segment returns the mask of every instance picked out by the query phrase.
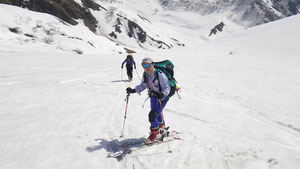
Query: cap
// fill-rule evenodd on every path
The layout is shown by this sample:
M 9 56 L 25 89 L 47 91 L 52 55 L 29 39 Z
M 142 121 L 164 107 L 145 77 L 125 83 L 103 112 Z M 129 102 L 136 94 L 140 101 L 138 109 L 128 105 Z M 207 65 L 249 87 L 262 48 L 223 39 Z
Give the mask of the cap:
M 153 62 L 153 60 L 151 58 L 147 57 L 143 59 L 142 62 L 143 63 L 148 63 L 152 64 Z

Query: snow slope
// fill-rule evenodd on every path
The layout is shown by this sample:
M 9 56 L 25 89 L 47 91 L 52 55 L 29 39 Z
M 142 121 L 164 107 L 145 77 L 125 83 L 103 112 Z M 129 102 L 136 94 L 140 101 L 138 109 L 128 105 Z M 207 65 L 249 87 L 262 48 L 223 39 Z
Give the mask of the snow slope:
M 50 50 L 53 52 L 74 53 L 76 50 L 86 54 L 105 53 L 112 53 L 123 52 L 123 48 L 106 38 L 102 36 L 98 36 L 90 31 L 89 29 L 82 24 L 80 24 L 73 26 L 63 22 L 54 16 L 47 14 L 30 11 L 25 9 L 9 5 L 0 4 L 0 14 L 1 18 L 0 25 L 0 40 L 1 42 L 0 51 L 7 53 L 15 52 L 22 53 L 31 53 L 36 51 L 35 48 L 41 48 L 38 51 L 45 53 Z M 8 29 L 18 29 L 16 34 Z
M 226 12 L 226 16 L 222 13 L 215 12 L 204 16 L 198 13 L 179 10 L 171 10 L 165 9 L 162 5 L 160 1 L 156 0 L 152 1 L 146 0 L 96 0 L 96 2 L 108 9 L 111 8 L 115 9 L 114 11 L 115 15 L 119 14 L 132 20 L 141 26 L 150 36 L 158 39 L 170 44 L 174 47 L 179 47 L 171 40 L 174 39 L 178 40 L 178 43 L 182 43 L 186 46 L 193 46 L 197 44 L 206 42 L 212 39 L 215 39 L 221 36 L 227 35 L 233 32 L 237 32 L 243 29 L 245 27 L 235 23 L 229 19 L 227 15 L 234 15 L 234 11 Z M 208 37 L 211 29 L 222 21 L 225 23 L 225 27 L 222 33 L 220 33 L 212 37 Z M 106 32 L 110 32 L 112 28 L 108 27 L 104 27 Z M 195 37 L 198 39 L 196 44 L 194 42 Z M 98 21 L 99 19 L 104 17 L 97 17 Z M 142 45 L 147 47 L 146 43 Z M 131 46 L 135 45 L 130 42 Z
M 40 48 L 39 53 L 43 50 L 45 54 L 49 50 L 55 52 L 91 54 L 106 53 L 116 53 L 123 54 L 127 51 L 123 48 L 131 49 L 137 52 L 145 50 L 156 50 L 169 49 L 164 45 L 158 44 L 154 41 L 148 41 L 144 43 L 140 43 L 134 38 L 128 38 L 128 28 L 128 21 L 125 17 L 135 22 L 140 25 L 147 35 L 158 41 L 162 41 L 172 48 L 184 48 L 184 46 L 196 46 L 206 42 L 244 29 L 243 27 L 232 22 L 221 14 L 217 14 L 204 17 L 196 13 L 188 12 L 167 11 L 162 9 L 157 2 L 150 2 L 144 1 L 136 6 L 129 5 L 138 3 L 133 0 L 129 3 L 99 3 L 112 12 L 98 11 L 91 10 L 98 22 L 98 30 L 95 35 L 84 25 L 82 20 L 77 20 L 80 24 L 73 26 L 66 23 L 51 15 L 47 14 L 30 11 L 26 9 L 8 5 L 0 4 L 0 16 L 4 16 L 0 21 L 0 41 L 4 44 L 0 47 L 0 51 L 7 53 L 14 52 L 31 53 L 36 47 Z M 211 29 L 222 21 L 225 23 L 224 31 L 208 38 Z M 117 40 L 107 35 L 116 30 L 112 25 L 116 24 L 118 17 L 122 25 L 120 28 L 122 33 L 115 32 Z M 27 46 L 27 51 L 17 50 L 25 46 Z M 17 33 L 11 31 L 8 29 L 16 29 Z M 142 11 L 143 7 L 147 9 Z M 160 45 L 163 47 L 158 49 Z M 147 5 L 151 7 L 146 8 Z
M 256 27 L 202 44 L 179 49 L 164 51 L 146 51 L 135 54 L 138 75 L 135 71 L 132 84 L 123 81 L 126 77 L 125 72 L 120 69 L 121 63 L 125 57 L 117 54 L 77 55 L 58 50 L 53 54 L 51 49 L 27 44 L 13 48 L 14 42 L 9 41 L 1 41 L 1 46 L 10 47 L 10 52 L 0 51 L 0 169 L 49 169 L 58 168 L 62 169 L 103 168 L 111 169 L 120 168 L 158 168 L 173 169 L 177 168 L 237 169 L 298 169 L 300 165 L 300 57 L 299 35 L 300 21 L 300 14 L 282 20 Z M 173 153 L 168 153 L 168 144 L 162 144 L 131 153 L 120 160 L 106 158 L 107 153 L 112 151 L 113 141 L 131 138 L 138 139 L 148 136 L 149 126 L 148 120 L 149 102 L 142 109 L 142 105 L 146 97 L 146 91 L 140 96 L 136 94 L 130 96 L 125 129 L 125 137 L 120 138 L 125 108 L 125 87 L 137 85 L 142 74 L 141 61 L 145 56 L 150 56 L 156 61 L 168 58 L 174 62 L 176 78 L 181 88 L 181 100 L 176 95 L 171 98 L 164 112 L 166 123 L 173 130 L 181 132 L 182 141 L 171 141 L 169 145 Z M 195 38 L 189 43 L 197 45 L 199 39 Z M 32 48 L 32 53 L 27 52 L 28 46 Z

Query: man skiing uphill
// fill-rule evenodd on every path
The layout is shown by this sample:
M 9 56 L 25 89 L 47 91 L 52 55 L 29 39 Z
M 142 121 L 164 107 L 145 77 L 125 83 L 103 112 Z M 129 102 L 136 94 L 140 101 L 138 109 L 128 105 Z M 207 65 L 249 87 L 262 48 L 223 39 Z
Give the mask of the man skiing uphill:
M 154 64 L 151 58 L 146 57 L 142 61 L 142 65 L 144 69 L 144 76 L 143 76 L 141 84 L 137 86 L 133 89 L 129 87 L 126 89 L 127 93 L 139 93 L 139 94 L 147 88 L 148 88 L 148 92 L 150 99 L 151 110 L 149 113 L 149 121 L 151 124 L 150 128 L 151 132 L 151 133 L 147 140 L 150 143 L 155 141 L 158 137 L 160 131 L 164 131 L 165 127 L 164 125 L 164 121 L 162 113 L 163 108 L 164 108 L 168 101 L 168 96 L 171 90 L 170 85 L 168 81 L 168 79 L 163 72 L 159 70 L 154 68 Z
M 133 76 L 133 66 L 134 64 L 134 69 L 136 69 L 136 64 L 134 60 L 133 61 L 133 57 L 130 53 L 128 56 L 127 54 L 127 58 L 123 61 L 121 68 L 123 69 L 123 66 L 125 62 L 126 64 L 127 73 L 128 77 L 128 80 L 131 81 Z

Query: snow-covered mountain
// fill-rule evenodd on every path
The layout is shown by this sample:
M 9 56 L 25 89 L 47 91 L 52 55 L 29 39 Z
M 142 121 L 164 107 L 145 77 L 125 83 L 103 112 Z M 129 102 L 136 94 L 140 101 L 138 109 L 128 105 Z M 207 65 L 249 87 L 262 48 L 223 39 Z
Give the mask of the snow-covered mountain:
M 11 52 L 10 48 L 18 48 L 19 45 L 36 44 L 39 46 L 49 47 L 53 50 L 62 50 L 66 52 L 89 53 L 119 53 L 121 54 L 140 51 L 141 50 L 157 50 L 170 49 L 176 47 L 182 48 L 187 45 L 191 46 L 196 44 L 191 43 L 190 38 L 199 38 L 201 42 L 207 41 L 210 29 L 217 24 L 220 20 L 202 18 L 203 22 L 195 23 L 195 19 L 200 17 L 198 14 L 192 13 L 183 14 L 179 12 L 172 12 L 160 10 L 158 11 L 156 7 L 159 7 L 158 3 L 153 3 L 158 6 L 149 9 L 142 12 L 138 12 L 140 8 L 146 8 L 147 4 L 143 3 L 138 6 L 130 6 L 130 3 L 126 6 L 122 3 L 120 8 L 117 2 L 113 7 L 108 3 L 98 10 L 88 9 L 97 21 L 97 25 L 95 31 L 93 31 L 94 26 L 89 26 L 85 23 L 91 23 L 82 19 L 73 20 L 70 18 L 64 20 L 57 18 L 52 15 L 32 11 L 22 8 L 0 4 L 1 12 L 2 16 L 8 17 L 0 20 L 1 37 L 4 41 L 9 40 L 8 43 L 13 42 L 14 45 L 2 46 L 2 52 Z M 233 26 L 225 30 L 225 34 L 236 29 L 241 29 L 241 27 L 235 24 L 226 23 Z M 32 53 L 32 50 L 27 51 Z M 183 26 L 185 29 L 181 29 Z
M 0 0 L 0 3 L 9 4 L 25 8 L 18 13 L 13 13 L 9 10 L 2 10 L 3 16 L 9 16 L 10 20 L 1 20 L 0 25 L 5 33 L 10 33 L 6 30 L 19 35 L 12 35 L 15 41 L 22 43 L 30 41 L 37 42 L 45 42 L 53 48 L 66 51 L 74 51 L 78 53 L 96 53 L 108 51 L 121 54 L 125 53 L 136 52 L 142 50 L 161 50 L 196 45 L 190 43 L 190 37 L 198 38 L 200 43 L 218 38 L 214 36 L 209 37 L 211 30 L 217 25 L 223 22 L 225 26 L 221 36 L 242 30 L 243 28 L 265 23 L 299 13 L 300 0 L 284 0 L 280 1 L 270 0 L 224 0 L 220 1 L 212 0 L 155 0 L 151 1 L 145 0 L 67 0 L 23 0 L 19 1 L 9 0 Z M 33 12 L 26 12 L 28 10 L 45 13 L 58 17 L 57 21 L 48 15 L 43 15 L 43 20 L 34 16 L 42 16 Z M 79 45 L 74 46 L 63 43 L 71 41 Z M 106 42 L 102 43 L 103 37 L 112 42 Z M 49 26 L 41 25 L 41 21 Z M 84 34 L 90 36 L 80 36 Z M 64 27 L 70 27 L 65 30 Z M 84 40 L 83 37 L 89 37 Z M 8 21 L 10 25 L 6 25 Z M 183 26 L 185 30 L 181 29 Z
M 279 19 L 289 16 L 298 14 L 300 11 L 300 0 L 160 0 L 161 4 L 167 9 L 176 10 L 181 9 L 187 11 L 193 11 L 201 13 L 203 15 L 214 13 L 221 13 L 237 23 L 240 23 L 246 26 L 253 26 L 265 23 Z
M 154 25 L 144 16 L 142 12 L 132 11 L 128 9 L 117 8 L 113 6 L 101 3 L 99 4 L 91 0 L 75 1 L 71 0 L 63 1 L 54 1 L 44 0 L 42 1 L 32 0 L 30 1 L 16 1 L 18 2 L 11 1 L 11 4 L 22 7 L 29 10 L 38 12 L 47 13 L 58 17 L 63 24 L 68 24 L 71 26 L 84 25 L 97 36 L 102 36 L 114 42 L 118 45 L 124 46 L 125 50 L 119 51 L 120 53 L 124 51 L 129 52 L 134 52 L 129 49 L 135 48 L 150 49 L 169 49 L 177 46 L 185 46 L 180 41 L 166 32 L 159 32 L 159 25 Z M 134 13 L 134 17 L 129 17 L 128 13 Z M 10 14 L 7 10 L 5 14 Z M 142 28 L 139 24 L 143 24 Z M 63 35 L 63 32 L 58 32 Z M 47 22 L 47 19 L 43 20 Z M 143 23 L 137 23 L 142 21 Z

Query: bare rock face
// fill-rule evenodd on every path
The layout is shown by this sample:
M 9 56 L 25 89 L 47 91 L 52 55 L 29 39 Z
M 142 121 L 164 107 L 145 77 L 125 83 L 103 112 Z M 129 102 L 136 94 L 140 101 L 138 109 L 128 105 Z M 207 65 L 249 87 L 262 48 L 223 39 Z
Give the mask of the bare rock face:
M 139 25 L 134 22 L 129 20 L 128 23 L 129 33 L 128 31 L 128 36 L 131 37 L 135 36 L 135 34 L 137 35 L 137 39 L 142 43 L 144 43 L 146 40 L 146 35 L 147 35 L 146 33 Z
M 212 29 L 211 30 L 209 36 L 210 36 L 217 33 L 218 31 L 221 32 L 223 31 L 223 27 L 226 25 L 222 22 L 221 23 L 217 25 Z
M 72 0 L 0 0 L 0 3 L 10 4 L 13 5 L 27 8 L 30 10 L 38 12 L 47 13 L 55 16 L 72 25 L 75 25 L 79 23 L 73 19 L 82 19 L 84 22 L 85 26 L 87 26 L 90 30 L 94 32 L 96 31 L 97 23 L 96 19 L 94 17 L 89 10 L 89 8 L 96 10 L 100 10 L 100 5 L 95 3 L 91 0 L 81 0 L 85 7 L 83 7 Z

